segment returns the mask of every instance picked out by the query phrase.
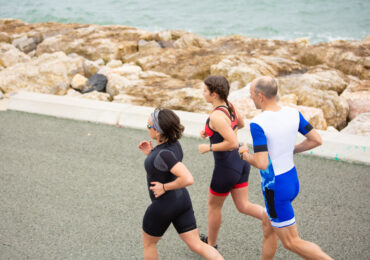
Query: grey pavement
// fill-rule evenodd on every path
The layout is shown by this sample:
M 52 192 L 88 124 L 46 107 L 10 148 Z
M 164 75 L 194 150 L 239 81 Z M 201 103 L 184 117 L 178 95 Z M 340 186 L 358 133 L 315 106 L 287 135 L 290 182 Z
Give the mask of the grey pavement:
M 144 156 L 136 147 L 141 140 L 148 138 L 145 131 L 10 111 L 0 111 L 0 259 L 142 259 L 141 228 L 142 216 L 150 203 L 146 186 L 145 171 L 143 166 Z M 295 159 L 300 179 L 301 188 L 300 193 L 293 204 L 301 237 L 316 243 L 335 259 L 369 259 L 370 229 L 370 166 L 297 155 Z M 230 197 L 223 208 L 223 222 L 218 241 L 221 254 L 227 259 L 259 259 L 261 252 L 262 233 L 259 221 L 237 212 Z M 185 155 L 184 162 L 193 174 L 196 182 L 189 188 L 200 232 L 207 232 L 207 204 L 208 188 L 214 163 L 211 154 L 199 155 L 196 147 L 203 140 L 183 137 L 181 141 Z M 171 226 L 158 245 L 160 259 L 202 259 L 189 250 Z M 263 201 L 260 188 L 260 179 L 257 170 L 252 169 L 249 182 L 249 200 L 262 205 Z M 300 259 L 284 249 L 280 244 L 275 259 Z

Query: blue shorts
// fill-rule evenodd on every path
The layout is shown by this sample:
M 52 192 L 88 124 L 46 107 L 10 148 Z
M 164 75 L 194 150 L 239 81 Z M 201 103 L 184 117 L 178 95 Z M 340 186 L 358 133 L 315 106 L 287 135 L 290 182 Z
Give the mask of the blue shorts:
M 279 175 L 275 176 L 273 182 L 266 183 L 262 183 L 262 191 L 264 196 L 267 213 L 271 221 L 272 226 L 280 228 L 292 225 L 295 223 L 295 217 L 293 209 L 291 202 L 295 199 L 298 194 L 299 190 L 299 183 L 296 168 L 294 167 L 286 173 Z

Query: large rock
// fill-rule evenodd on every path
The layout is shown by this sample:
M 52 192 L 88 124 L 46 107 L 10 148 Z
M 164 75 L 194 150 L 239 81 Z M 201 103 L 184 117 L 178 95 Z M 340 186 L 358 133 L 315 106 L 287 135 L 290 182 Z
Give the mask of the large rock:
M 209 45 L 210 42 L 211 41 L 204 38 L 198 36 L 194 34 L 187 33 L 182 36 L 177 40 L 175 41 L 174 46 L 174 47 L 179 48 L 184 48 L 195 47 L 199 48 L 206 47 Z
M 128 89 L 134 86 L 133 82 L 128 79 L 125 77 L 118 74 L 112 73 L 107 75 L 108 81 L 106 89 L 106 92 L 110 94 L 110 96 L 114 97 L 118 95 L 124 94 L 129 91 L 128 90 Z
M 235 91 L 231 92 L 229 95 L 228 100 L 232 103 L 239 113 L 241 117 L 251 119 L 260 113 L 261 113 L 261 110 L 256 108 L 253 101 L 250 97 L 250 84 L 247 85 L 247 86 Z
M 305 48 L 300 49 L 300 53 L 297 55 L 297 59 L 300 63 L 311 66 L 322 64 L 326 64 L 330 67 L 335 68 L 345 73 L 359 77 L 361 79 L 370 79 L 370 68 L 368 65 L 368 58 L 370 55 L 370 44 L 365 41 L 333 41 L 335 42 L 324 43 L 308 46 Z
M 343 133 L 357 135 L 370 136 L 370 113 L 363 113 L 359 115 L 349 123 L 347 127 L 346 127 L 341 131 L 339 132 Z
M 68 54 L 71 53 L 76 53 L 90 60 L 96 60 L 100 58 L 107 62 L 114 59 L 120 59 L 125 55 L 136 52 L 138 48 L 137 42 L 142 39 L 145 40 L 150 39 L 151 41 L 152 35 L 146 31 L 124 26 L 102 26 L 90 25 L 89 27 L 81 28 L 74 30 L 45 39 L 42 43 L 38 45 L 36 54 L 39 55 L 46 52 L 49 53 L 51 52 L 62 51 Z
M 231 82 L 238 81 L 241 85 L 245 85 L 249 83 L 259 76 L 266 75 L 273 76 L 277 73 L 273 68 L 263 61 L 252 57 L 244 57 L 233 55 L 229 55 L 231 56 L 226 57 L 218 63 L 211 66 L 211 71 L 210 71 L 212 75 L 220 75 L 225 77 Z
M 320 75 L 305 74 L 303 75 L 294 75 L 286 77 L 282 77 L 278 78 L 279 82 L 279 91 L 281 95 L 291 94 L 295 94 L 298 98 L 297 104 L 300 105 L 319 108 L 323 111 L 326 121 L 329 126 L 333 126 L 338 129 L 342 129 L 347 123 L 347 118 L 349 111 L 349 106 L 345 99 L 340 97 L 336 91 L 330 89 L 340 90 L 345 83 L 339 78 L 339 82 L 334 81 L 334 83 L 329 82 L 326 78 L 321 79 Z
M 95 74 L 100 70 L 100 68 L 104 66 L 104 61 L 101 59 L 99 59 L 95 61 L 91 61 L 86 59 L 84 62 L 84 73 L 86 77 L 90 77 Z
M 36 49 L 37 45 L 38 42 L 33 39 L 34 38 L 29 38 L 25 35 L 24 35 L 21 37 L 13 40 L 12 44 L 16 47 L 23 52 L 28 53 Z
M 81 89 L 84 87 L 88 80 L 87 78 L 79 74 L 76 74 L 73 78 L 71 82 L 71 85 L 73 89 L 83 90 Z
M 339 94 L 341 94 L 347 86 L 347 82 L 342 78 L 346 77 L 341 73 L 335 70 L 324 70 L 321 68 L 317 68 L 303 74 L 292 74 L 286 77 L 279 77 L 279 82 L 288 88 L 292 89 L 304 86 L 325 91 L 333 90 Z
M 362 81 L 352 81 L 346 89 L 342 94 L 341 97 L 342 97 L 346 100 L 349 105 L 349 120 L 352 120 L 362 113 L 370 112 L 370 80 L 364 80 Z
M 14 65 L 18 63 L 31 61 L 31 58 L 27 55 L 20 51 L 12 45 L 11 44 L 3 43 L 0 42 L 0 66 L 5 67 L 9 67 Z
M 69 96 L 74 97 L 87 99 L 92 100 L 103 101 L 107 102 L 111 101 L 111 98 L 109 94 L 96 91 L 93 91 L 85 94 L 81 94 L 81 93 L 72 89 L 69 89 L 66 95 Z
M 18 63 L 13 66 L 0 71 L 0 88 L 7 93 L 23 90 L 48 94 L 55 94 L 64 95 L 68 89 L 74 75 L 78 73 L 83 74 L 83 65 L 84 61 L 83 58 L 79 57 L 72 58 L 61 52 L 50 54 L 45 54 L 32 61 L 22 63 Z
M 280 98 L 279 105 L 293 107 L 300 111 L 305 118 L 309 121 L 314 128 L 323 130 L 327 130 L 327 124 L 322 110 L 318 108 L 303 106 L 297 106 L 297 96 L 293 94 L 285 95 Z M 239 112 L 242 117 L 245 118 L 251 119 L 260 113 L 261 113 L 261 110 L 256 108 L 253 101 L 250 97 L 249 89 L 249 85 L 237 91 L 232 92 L 229 96 L 229 100 L 236 108 Z
M 0 30 L 0 42 L 11 43 L 12 39 L 6 32 L 1 32 Z
M 106 76 L 102 74 L 96 74 L 92 76 L 91 76 L 86 83 L 85 86 L 82 87 L 81 92 L 82 93 L 87 93 L 95 91 L 100 92 L 105 92 L 107 83 L 108 80 Z

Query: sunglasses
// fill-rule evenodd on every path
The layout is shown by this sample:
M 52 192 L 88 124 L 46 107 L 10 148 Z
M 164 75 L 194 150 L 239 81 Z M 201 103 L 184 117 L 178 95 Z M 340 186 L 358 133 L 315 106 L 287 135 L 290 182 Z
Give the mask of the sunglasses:
M 154 130 L 154 126 L 147 124 L 147 128 L 149 131 L 152 127 Z

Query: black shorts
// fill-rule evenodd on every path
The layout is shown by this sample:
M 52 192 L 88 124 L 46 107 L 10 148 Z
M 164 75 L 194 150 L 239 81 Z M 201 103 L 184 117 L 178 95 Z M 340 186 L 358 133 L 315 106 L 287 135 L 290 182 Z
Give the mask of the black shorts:
M 236 169 L 216 164 L 214 169 L 210 187 L 210 193 L 217 196 L 227 196 L 232 189 L 246 187 L 248 186 L 248 182 L 250 170 L 250 166 L 247 162 L 243 161 L 243 166 L 241 171 L 236 170 Z
M 166 193 L 157 199 L 152 201 L 152 203 L 147 209 L 144 216 L 143 221 L 143 225 L 142 227 L 145 232 L 150 235 L 153 236 L 161 237 L 165 232 L 171 223 L 172 223 L 179 234 L 196 229 L 197 227 L 193 209 L 189 194 L 186 189 L 180 189 L 178 190 L 170 191 Z

